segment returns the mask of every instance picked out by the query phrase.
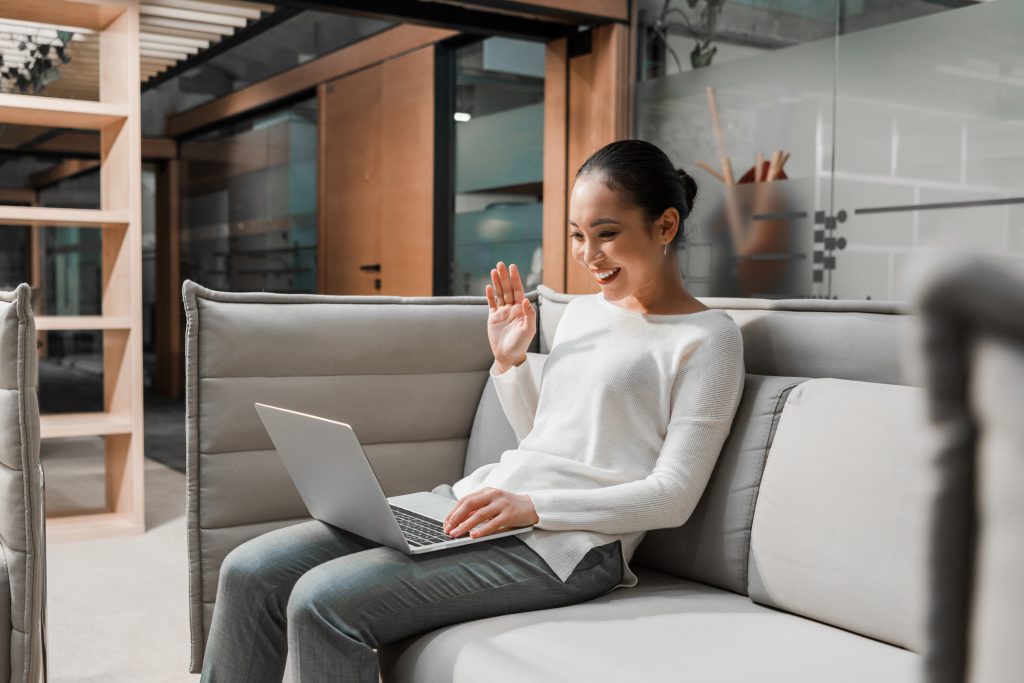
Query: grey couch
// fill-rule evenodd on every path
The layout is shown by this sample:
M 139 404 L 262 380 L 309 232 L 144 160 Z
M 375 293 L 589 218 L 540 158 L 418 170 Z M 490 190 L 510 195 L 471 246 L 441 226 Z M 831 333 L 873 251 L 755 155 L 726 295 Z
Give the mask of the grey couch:
M 935 638 L 927 532 L 941 488 L 924 390 L 906 379 L 903 367 L 913 315 L 896 304 L 866 301 L 709 299 L 704 303 L 727 310 L 743 330 L 748 377 L 737 415 L 704 497 L 682 528 L 650 530 L 631 561 L 640 583 L 582 604 L 457 624 L 384 646 L 379 653 L 384 681 L 920 681 Z M 304 521 L 310 517 L 252 407 L 257 400 L 343 420 L 354 426 L 389 496 L 452 482 L 518 444 L 488 379 L 491 357 L 485 333 L 487 310 L 484 297 L 371 297 L 216 292 L 186 280 L 182 292 L 187 318 L 187 496 L 192 672 L 199 672 L 216 596 L 218 568 L 230 549 L 268 530 Z M 539 310 L 539 332 L 529 352 L 530 368 L 539 375 L 564 306 L 573 298 L 542 286 L 527 295 Z
M 46 633 L 45 620 L 46 598 L 46 569 L 43 473 L 40 458 L 39 414 L 37 397 L 38 357 L 36 349 L 36 328 L 30 304 L 30 287 L 23 283 L 13 291 L 0 291 L 0 585 L 4 590 L 0 591 L 0 682 L 35 683 L 46 680 Z

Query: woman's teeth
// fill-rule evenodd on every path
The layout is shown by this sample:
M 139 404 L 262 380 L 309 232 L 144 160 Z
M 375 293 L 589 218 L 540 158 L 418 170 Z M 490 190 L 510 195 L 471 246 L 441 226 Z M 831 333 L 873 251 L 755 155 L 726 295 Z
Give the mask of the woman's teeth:
M 615 275 L 621 268 L 616 268 L 611 270 L 605 271 L 601 271 L 594 273 L 598 280 L 606 281 Z

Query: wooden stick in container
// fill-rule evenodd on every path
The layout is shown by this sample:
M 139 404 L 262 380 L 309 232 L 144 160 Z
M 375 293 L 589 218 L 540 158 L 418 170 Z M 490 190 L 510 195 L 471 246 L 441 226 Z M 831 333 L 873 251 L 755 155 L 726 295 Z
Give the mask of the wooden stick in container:
M 782 153 L 781 150 L 774 150 L 771 159 L 768 171 L 767 181 L 770 182 L 775 181 L 780 165 Z
M 695 161 L 696 165 L 704 170 L 708 173 L 724 183 L 725 181 L 724 176 L 704 162 L 702 161 Z
M 790 153 L 786 152 L 783 154 L 779 164 L 779 167 L 777 171 L 777 175 L 782 172 L 783 167 L 790 157 Z
M 724 187 L 727 223 L 734 249 L 737 255 L 742 255 L 741 250 L 744 243 L 743 234 L 743 223 L 741 219 L 735 185 L 735 179 L 731 163 L 726 151 L 721 128 L 715 91 L 712 86 L 707 86 L 706 91 L 716 142 L 718 148 L 725 187 Z
M 735 185 L 735 180 L 730 160 L 726 153 L 720 122 L 715 91 L 712 86 L 707 86 L 706 92 L 713 125 L 713 129 L 720 158 L 721 166 L 725 179 L 726 185 Z

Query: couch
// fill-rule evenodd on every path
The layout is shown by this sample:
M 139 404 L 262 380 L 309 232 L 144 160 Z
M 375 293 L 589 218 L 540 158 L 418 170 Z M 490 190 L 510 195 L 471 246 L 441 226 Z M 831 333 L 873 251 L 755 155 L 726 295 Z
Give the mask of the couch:
M 942 489 L 935 434 L 929 423 L 925 390 L 903 372 L 914 317 L 906 305 L 871 301 L 732 299 L 703 298 L 706 305 L 727 310 L 743 331 L 747 377 L 737 416 L 703 497 L 683 527 L 649 531 L 631 561 L 640 583 L 574 606 L 509 615 L 457 624 L 386 645 L 379 652 L 383 681 L 920 681 L 934 657 L 933 613 L 928 525 Z M 186 318 L 187 515 L 192 673 L 200 671 L 215 600 L 219 565 L 232 548 L 266 531 L 310 519 L 252 405 L 257 400 L 352 423 L 389 497 L 452 482 L 518 444 L 487 375 L 492 361 L 485 330 L 487 309 L 484 297 L 340 296 L 218 292 L 186 279 L 182 288 Z M 573 297 L 541 285 L 526 295 L 538 307 L 538 331 L 527 357 L 539 379 L 562 311 Z
M 0 682 L 33 683 L 46 680 L 46 561 L 43 471 L 40 459 L 39 413 L 37 395 L 38 360 L 35 323 L 30 304 L 30 286 L 22 284 L 12 291 L 0 291 L 0 587 Z

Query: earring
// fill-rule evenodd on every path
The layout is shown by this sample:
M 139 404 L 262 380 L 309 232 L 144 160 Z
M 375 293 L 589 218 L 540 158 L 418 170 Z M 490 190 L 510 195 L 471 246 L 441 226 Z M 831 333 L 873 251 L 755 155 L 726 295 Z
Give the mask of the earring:
M 664 247 L 663 254 L 667 256 L 668 244 L 669 243 L 665 243 Z

